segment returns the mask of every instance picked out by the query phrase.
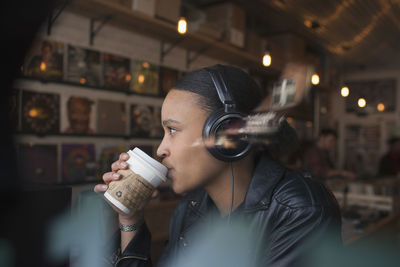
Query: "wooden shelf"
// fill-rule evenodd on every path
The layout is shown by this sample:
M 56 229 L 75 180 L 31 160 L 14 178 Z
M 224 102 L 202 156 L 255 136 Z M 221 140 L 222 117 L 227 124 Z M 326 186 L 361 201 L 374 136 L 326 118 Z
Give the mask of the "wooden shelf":
M 260 70 L 266 73 L 274 73 L 278 71 L 270 68 L 266 68 L 262 66 L 260 58 L 232 45 L 211 38 L 203 34 L 188 32 L 183 36 L 178 33 L 174 24 L 160 19 L 154 18 L 143 13 L 135 11 L 109 1 L 103 0 L 75 0 L 70 3 L 67 10 L 80 15 L 91 18 L 99 18 L 107 16 L 112 16 L 108 23 L 116 27 L 141 34 L 168 43 L 174 43 L 179 40 L 178 46 L 185 49 L 195 52 L 207 48 L 203 55 L 233 64 L 252 69 Z

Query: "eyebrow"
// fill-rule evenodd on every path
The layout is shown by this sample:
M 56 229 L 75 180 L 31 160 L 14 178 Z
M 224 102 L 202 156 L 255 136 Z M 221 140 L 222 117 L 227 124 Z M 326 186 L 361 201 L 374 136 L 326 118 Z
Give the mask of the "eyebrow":
M 180 122 L 176 120 L 171 119 L 167 119 L 167 120 L 162 121 L 162 125 L 164 126 L 172 124 L 180 124 Z

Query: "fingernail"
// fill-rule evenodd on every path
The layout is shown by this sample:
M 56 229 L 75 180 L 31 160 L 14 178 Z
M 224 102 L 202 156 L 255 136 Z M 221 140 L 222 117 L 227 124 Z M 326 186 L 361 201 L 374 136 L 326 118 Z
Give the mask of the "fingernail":
M 124 168 L 128 166 L 128 164 L 124 162 L 123 162 L 122 161 L 121 166 Z
M 102 184 L 101 189 L 105 191 L 106 189 L 107 191 L 108 187 L 107 185 L 103 185 Z
M 112 178 L 119 178 L 120 176 L 120 174 L 116 173 L 115 172 L 112 176 L 114 177 Z

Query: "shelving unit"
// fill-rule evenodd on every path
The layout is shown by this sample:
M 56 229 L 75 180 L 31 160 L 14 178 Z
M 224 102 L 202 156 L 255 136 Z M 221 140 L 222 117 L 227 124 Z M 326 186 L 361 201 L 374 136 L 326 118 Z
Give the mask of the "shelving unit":
M 199 53 L 217 59 L 248 68 L 253 69 L 267 73 L 277 73 L 278 70 L 263 67 L 260 58 L 245 51 L 244 50 L 218 40 L 213 39 L 205 35 L 188 31 L 185 35 L 181 35 L 177 32 L 176 27 L 173 23 L 167 22 L 127 8 L 105 0 L 74 0 L 67 7 L 68 11 L 93 19 L 109 18 L 106 22 L 116 27 L 157 39 L 164 43 L 169 43 L 169 45 L 176 45 L 188 51 L 187 56 L 189 61 Z

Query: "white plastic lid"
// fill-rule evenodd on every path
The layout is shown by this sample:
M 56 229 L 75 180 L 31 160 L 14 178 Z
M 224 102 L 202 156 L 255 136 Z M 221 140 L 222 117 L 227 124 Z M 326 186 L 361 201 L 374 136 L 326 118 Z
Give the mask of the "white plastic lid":
M 167 180 L 166 176 L 168 171 L 167 167 L 166 167 L 151 157 L 141 150 L 136 147 L 134 149 L 127 152 L 130 157 L 127 162 L 131 170 L 145 179 L 155 187 L 156 187 L 163 182 Z

